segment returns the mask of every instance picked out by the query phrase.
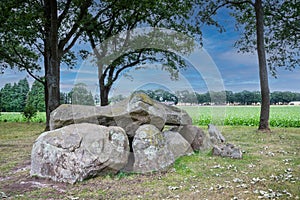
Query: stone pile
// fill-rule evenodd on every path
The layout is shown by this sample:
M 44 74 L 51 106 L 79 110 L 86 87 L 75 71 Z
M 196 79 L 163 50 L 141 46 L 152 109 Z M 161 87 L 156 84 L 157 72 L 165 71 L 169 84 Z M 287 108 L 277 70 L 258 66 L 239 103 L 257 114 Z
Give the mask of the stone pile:
M 199 128 L 192 125 L 192 120 L 186 112 L 174 106 L 169 106 L 153 100 L 143 93 L 138 93 L 123 101 L 113 105 L 104 107 L 73 105 L 62 105 L 51 113 L 50 126 L 51 130 L 40 135 L 33 145 L 31 160 L 31 175 L 49 178 L 55 181 L 73 183 L 95 176 L 102 174 L 113 173 L 120 171 L 130 171 L 144 173 L 164 170 L 173 163 L 178 157 L 190 154 L 197 150 L 204 150 L 210 148 L 217 141 L 225 139 L 218 135 L 207 135 Z

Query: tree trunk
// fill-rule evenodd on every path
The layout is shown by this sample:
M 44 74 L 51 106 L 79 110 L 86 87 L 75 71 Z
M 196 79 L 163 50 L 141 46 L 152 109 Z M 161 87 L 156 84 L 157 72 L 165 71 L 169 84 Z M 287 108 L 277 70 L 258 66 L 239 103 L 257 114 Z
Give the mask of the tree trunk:
M 258 130 L 263 131 L 270 132 L 269 123 L 270 101 L 270 94 L 268 80 L 268 72 L 266 62 L 265 48 L 264 41 L 264 15 L 262 3 L 262 0 L 256 0 L 255 2 L 256 24 L 257 44 L 257 48 L 259 67 L 259 75 L 260 79 L 261 95 L 262 99 L 260 117 L 260 121 Z
M 58 29 L 57 6 L 57 0 L 45 0 L 45 11 L 44 9 L 46 23 L 45 21 L 45 52 L 44 58 L 45 72 L 45 94 L 46 116 L 46 130 L 49 130 L 50 113 L 59 106 L 60 100 L 60 63 L 58 55 Z
M 110 89 L 104 85 L 102 87 L 100 84 L 100 94 L 101 106 L 105 106 L 109 104 L 108 98 L 109 92 Z
M 105 85 L 105 77 L 103 73 L 103 66 L 102 64 L 98 64 L 98 76 L 100 92 L 100 104 L 101 106 L 105 106 L 109 104 L 108 97 L 110 90 L 111 86 L 109 86 Z M 99 61 L 102 57 L 98 52 L 96 48 L 94 46 L 94 51 L 97 56 L 97 58 Z
M 105 80 L 103 79 L 105 79 L 102 73 L 101 72 L 101 76 L 99 72 L 98 76 L 99 74 L 99 80 L 100 94 L 100 98 L 101 106 L 105 106 L 109 104 L 108 100 L 109 90 L 110 92 L 110 87 L 105 85 Z M 100 70 L 99 67 L 98 69 Z

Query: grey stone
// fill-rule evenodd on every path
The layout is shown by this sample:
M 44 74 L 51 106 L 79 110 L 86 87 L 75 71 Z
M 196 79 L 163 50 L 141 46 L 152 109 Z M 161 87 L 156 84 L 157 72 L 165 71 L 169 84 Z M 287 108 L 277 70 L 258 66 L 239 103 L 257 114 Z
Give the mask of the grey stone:
M 236 148 L 233 144 L 229 144 L 229 143 L 225 145 L 221 144 L 222 145 L 215 145 L 213 148 L 213 155 L 217 156 L 228 157 L 237 159 L 241 159 L 242 157 L 242 152 L 237 146 Z
M 176 126 L 185 125 L 191 125 L 192 123 L 192 119 L 188 114 L 187 112 L 177 107 L 169 105 L 162 104 L 165 110 L 166 116 L 167 114 L 166 125 Z
M 193 153 L 193 150 L 190 144 L 182 137 L 180 133 L 171 131 L 164 131 L 163 134 L 165 138 L 166 142 L 166 144 L 168 147 L 168 148 L 173 155 L 175 160 L 180 157 L 185 155 L 189 155 Z
M 173 127 L 169 130 L 179 132 L 183 138 L 185 138 L 191 146 L 194 151 L 204 150 L 208 149 L 212 147 L 212 143 L 209 136 L 200 128 L 196 126 L 190 125 L 182 125 L 184 126 Z
M 211 138 L 211 141 L 215 144 L 220 143 L 224 143 L 226 141 L 224 137 L 221 133 L 217 128 L 215 125 L 211 124 L 209 124 L 208 127 L 208 131 Z
M 108 127 L 92 124 L 82 123 L 80 124 L 74 124 L 58 129 L 46 132 L 45 132 L 38 137 L 33 146 L 31 157 L 31 169 L 30 174 L 51 179 L 55 181 L 73 183 L 101 174 L 117 172 L 127 164 L 129 152 L 129 145 L 127 136 L 122 128 L 118 127 Z
M 132 145 L 134 156 L 134 160 L 133 171 L 143 173 L 154 171 L 161 171 L 165 169 L 169 166 L 175 161 L 174 156 L 167 146 L 166 140 L 162 133 L 159 129 L 154 126 L 150 124 L 146 124 L 139 127 L 136 132 Z
M 140 125 L 147 124 L 151 124 L 155 126 L 161 131 L 165 125 L 182 125 L 191 124 L 192 120 L 186 112 L 173 106 L 169 106 L 153 100 L 144 93 L 137 93 L 122 101 L 115 104 L 101 107 L 94 106 L 72 105 L 61 105 L 51 113 L 50 122 L 50 130 L 52 130 L 76 123 L 90 123 L 108 126 L 120 126 L 125 130 L 128 136 L 133 137 Z

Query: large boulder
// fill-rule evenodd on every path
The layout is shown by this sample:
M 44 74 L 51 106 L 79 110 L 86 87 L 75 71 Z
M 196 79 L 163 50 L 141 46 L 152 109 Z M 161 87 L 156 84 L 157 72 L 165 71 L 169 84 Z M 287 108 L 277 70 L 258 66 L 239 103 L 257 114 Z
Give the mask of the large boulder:
M 192 120 L 186 112 L 173 106 L 169 106 L 151 99 L 150 97 L 143 93 L 137 93 L 124 100 L 115 104 L 102 107 L 93 106 L 71 105 L 61 105 L 51 113 L 50 120 L 50 131 L 68 125 L 76 123 L 91 123 L 106 126 L 119 126 L 124 129 L 129 137 L 133 137 L 139 127 L 144 124 L 151 124 L 155 126 L 161 131 L 165 125 L 184 125 L 191 124 Z
M 31 157 L 31 169 L 30 174 L 51 179 L 55 181 L 73 183 L 101 174 L 116 172 L 123 168 L 127 164 L 129 152 L 130 150 L 127 136 L 122 128 L 118 127 L 108 127 L 92 124 L 82 123 L 80 124 L 75 124 L 51 131 L 45 132 L 38 137 L 33 146 Z
M 164 136 L 160 130 L 154 126 L 150 124 L 146 124 L 139 127 L 136 132 L 132 145 L 134 156 L 134 160 L 133 171 L 143 173 L 154 171 L 160 171 L 165 169 L 175 161 L 174 156 L 168 147 Z
M 173 156 L 175 160 L 180 157 L 185 155 L 189 155 L 193 153 L 193 150 L 191 146 L 188 141 L 187 141 L 182 137 L 180 133 L 172 131 L 166 131 L 162 133 L 165 138 L 167 146 Z
M 169 130 L 179 132 L 184 139 L 189 143 L 194 151 L 205 150 L 212 147 L 212 143 L 209 136 L 200 128 L 196 126 L 190 125 L 185 125 L 181 126 L 173 127 Z

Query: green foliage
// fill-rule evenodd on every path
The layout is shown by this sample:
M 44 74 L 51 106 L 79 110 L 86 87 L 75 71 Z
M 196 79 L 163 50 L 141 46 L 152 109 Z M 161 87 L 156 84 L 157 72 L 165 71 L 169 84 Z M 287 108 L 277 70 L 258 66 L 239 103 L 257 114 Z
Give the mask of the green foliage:
M 170 78 L 176 80 L 179 74 L 179 69 L 187 67 L 187 64 L 183 58 L 178 55 L 178 53 L 185 54 L 192 52 L 195 46 L 195 41 L 201 42 L 201 31 L 199 27 L 195 26 L 194 15 L 195 10 L 200 7 L 203 3 L 196 4 L 195 1 L 184 1 L 164 0 L 160 1 L 142 0 L 129 2 L 123 0 L 115 2 L 105 1 L 100 4 L 94 4 L 92 7 L 97 10 L 101 10 L 106 7 L 100 15 L 108 17 L 95 18 L 95 13 L 89 12 L 89 18 L 84 26 L 84 32 L 85 40 L 89 41 L 94 52 L 99 74 L 99 83 L 101 91 L 101 105 L 106 105 L 108 102 L 108 95 L 113 84 L 120 76 L 129 76 L 127 72 L 129 68 L 138 69 L 145 67 L 145 64 L 156 63 L 161 63 L 161 70 L 166 71 L 170 74 Z M 146 31 L 133 31 L 137 28 L 142 28 L 145 27 L 154 27 L 154 29 Z M 161 31 L 165 29 L 174 30 L 174 32 L 168 31 Z M 85 52 L 81 51 L 83 57 L 87 56 Z
M 45 112 L 45 98 L 44 85 L 40 82 L 36 80 L 35 80 L 27 96 L 27 104 L 31 105 L 34 109 L 41 112 Z
M 23 113 L 22 113 L 25 118 L 26 118 L 27 122 L 29 122 L 33 117 L 37 115 L 37 109 L 33 106 L 29 104 L 30 105 L 26 105 L 26 107 L 24 109 Z
M 183 103 L 200 104 L 205 104 L 205 105 L 213 103 L 214 104 L 224 104 L 224 102 L 218 102 L 218 98 L 214 98 L 215 103 L 211 101 L 211 96 L 218 96 L 222 95 L 222 93 L 216 92 L 208 92 L 201 94 L 192 92 L 185 90 L 182 91 L 176 91 L 176 93 L 175 93 L 178 98 L 179 102 Z M 245 91 L 239 92 L 225 91 L 226 95 L 226 99 L 227 103 L 231 103 L 232 104 L 234 103 L 242 105 L 250 105 L 258 103 L 262 102 L 261 101 L 261 96 L 259 91 L 255 91 L 251 92 L 252 91 L 243 90 Z M 286 91 L 284 92 L 276 91 L 271 93 L 271 99 L 270 103 L 273 104 L 287 104 L 292 101 L 300 101 L 300 93 Z
M 1 108 L 0 109 L 4 112 L 22 112 L 25 106 L 26 102 L 27 95 L 29 91 L 29 84 L 26 78 L 25 78 L 16 83 L 12 84 L 8 83 L 0 90 L 1 96 L 0 94 L 0 99 L 1 105 L 0 103 Z
M 72 104 L 85 105 L 94 105 L 94 101 L 93 96 L 91 92 L 87 90 L 87 85 L 83 83 L 77 83 L 73 89 L 72 89 L 70 93 L 71 97 L 71 102 Z
M 276 76 L 276 68 L 280 67 L 291 70 L 296 67 L 299 67 L 300 59 L 300 47 L 299 43 L 300 37 L 300 22 L 299 18 L 300 10 L 300 3 L 295 0 L 289 1 L 262 1 L 264 12 L 264 26 L 265 48 L 267 56 L 267 64 L 273 76 Z M 255 10 L 251 1 L 245 1 L 232 3 L 227 6 L 232 10 L 231 14 L 237 21 L 236 28 L 242 32 L 240 39 L 236 41 L 235 46 L 238 47 L 241 52 L 255 52 L 257 48 L 256 39 L 256 25 Z M 221 4 L 229 1 L 223 0 L 219 0 Z

